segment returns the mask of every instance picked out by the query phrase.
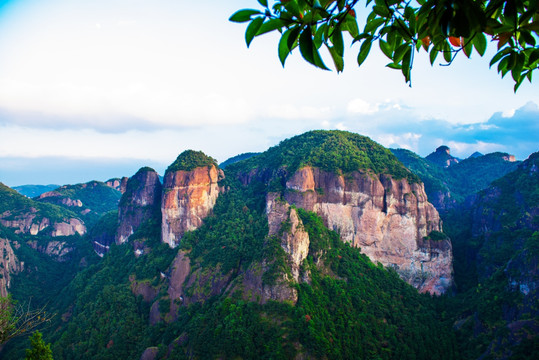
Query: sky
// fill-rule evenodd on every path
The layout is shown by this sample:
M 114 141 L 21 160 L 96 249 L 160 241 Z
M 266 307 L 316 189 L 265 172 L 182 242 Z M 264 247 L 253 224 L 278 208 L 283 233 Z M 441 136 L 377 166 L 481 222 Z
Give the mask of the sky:
M 471 60 L 461 57 L 450 66 L 431 65 L 423 52 L 415 57 L 411 87 L 406 85 L 400 72 L 384 67 L 389 61 L 375 48 L 361 68 L 356 67 L 357 43 L 346 50 L 344 73 L 319 70 L 305 62 L 296 50 L 282 68 L 277 55 L 278 35 L 270 34 L 256 38 L 247 50 L 244 38 L 245 25 L 228 22 L 229 16 L 238 9 L 258 7 L 257 0 L 202 1 L 166 0 L 0 0 L 0 181 L 9 186 L 28 184 L 68 184 L 133 175 L 141 166 L 150 166 L 161 173 L 185 149 L 201 150 L 221 162 L 239 153 L 263 151 L 285 139 L 313 129 L 336 129 L 352 131 L 369 137 L 387 147 L 403 147 L 425 156 L 441 145 L 450 146 L 452 155 L 464 158 L 476 151 L 484 153 L 504 151 L 523 159 L 539 149 L 539 84 L 525 82 L 514 95 L 512 77 L 501 78 L 488 64 L 494 50 L 492 45 L 484 59 L 474 54 Z

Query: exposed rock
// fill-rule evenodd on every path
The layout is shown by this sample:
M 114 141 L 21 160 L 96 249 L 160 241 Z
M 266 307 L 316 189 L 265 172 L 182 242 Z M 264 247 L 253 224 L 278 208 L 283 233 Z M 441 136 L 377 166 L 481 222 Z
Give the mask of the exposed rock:
M 105 182 L 106 185 L 112 188 L 121 192 L 122 194 L 125 193 L 127 186 L 128 179 L 127 177 L 124 177 L 120 178 L 116 178 L 110 179 Z
M 145 350 L 142 355 L 141 354 L 140 360 L 155 360 L 159 351 L 160 350 L 156 347 L 150 347 L 146 349 Z
M 121 244 L 127 241 L 130 235 L 134 233 L 141 224 L 153 218 L 158 218 L 161 200 L 161 193 L 162 189 L 158 174 L 153 169 L 145 167 L 139 170 L 127 183 L 127 187 L 120 201 L 118 216 L 119 224 L 115 240 L 117 244 Z
M 452 282 L 452 257 L 451 244 L 448 239 L 442 240 L 443 244 L 431 244 L 427 246 L 421 241 L 433 231 L 441 231 L 441 223 L 436 209 L 429 204 L 422 184 L 416 183 L 409 184 L 406 179 L 396 180 L 386 175 L 376 176 L 359 172 L 354 172 L 345 176 L 334 174 L 310 167 L 302 167 L 286 182 L 285 199 L 289 203 L 316 213 L 323 218 L 327 227 L 340 233 L 342 239 L 361 249 L 374 262 L 380 261 L 384 266 L 393 267 L 421 291 L 441 294 Z M 425 280 L 418 282 L 417 278 Z
M 62 236 L 69 236 L 74 235 L 77 233 L 80 235 L 84 235 L 86 232 L 86 228 L 84 224 L 80 220 L 75 218 L 67 219 L 68 222 L 64 222 L 56 223 L 53 226 L 54 230 L 52 231 L 51 236 L 55 237 Z
M 63 197 L 60 199 L 60 203 L 67 206 L 72 207 L 82 207 L 83 205 L 81 200 L 79 199 L 73 199 L 66 197 L 60 193 L 56 191 L 51 191 L 43 193 L 39 197 L 39 199 L 43 199 L 53 197 Z
M 190 259 L 185 251 L 180 250 L 176 256 L 172 264 L 169 282 L 168 294 L 171 301 L 171 306 L 169 316 L 171 319 L 175 320 L 179 305 L 184 304 L 184 294 L 183 287 L 186 280 L 189 275 L 191 269 L 190 264 Z
M 0 218 L 0 224 L 7 227 L 17 229 L 13 232 L 17 234 L 26 234 L 37 235 L 44 230 L 48 228 L 51 224 L 50 220 L 47 218 L 42 218 L 38 220 L 35 212 L 28 212 L 22 214 L 11 220 Z M 76 234 L 83 235 L 86 233 L 86 227 L 79 219 L 73 218 L 66 219 L 62 222 L 57 222 L 53 223 L 50 235 L 54 237 L 59 236 L 68 236 Z
M 12 247 L 9 240 L 0 238 L 0 297 L 6 297 L 8 294 L 8 289 L 11 284 L 11 275 L 17 274 L 24 269 L 24 263 L 19 261 L 15 255 Z M 13 245 L 17 247 L 18 243 Z
M 213 165 L 194 168 L 192 171 L 183 171 L 183 170 L 167 172 L 164 179 L 162 200 L 161 204 L 162 220 L 162 242 L 169 244 L 170 247 L 176 247 L 185 232 L 196 229 L 201 225 L 204 218 L 208 215 L 215 204 L 219 193 L 218 181 L 222 173 Z
M 288 204 L 278 198 L 279 194 L 275 193 L 269 193 L 266 199 L 266 213 L 268 217 L 269 231 L 269 236 L 278 235 L 281 231 L 281 245 L 288 256 L 288 261 L 294 280 L 298 283 L 300 265 L 307 256 L 309 252 L 309 246 L 310 242 L 308 233 L 303 229 L 303 225 L 297 214 L 297 211 Z M 285 222 L 287 228 L 283 229 Z
M 131 290 L 135 296 L 141 295 L 145 302 L 150 302 L 154 300 L 158 293 L 158 289 L 154 287 L 147 281 L 142 281 L 140 282 L 135 279 L 134 275 L 131 275 L 129 278 L 131 285 Z
M 49 256 L 60 262 L 67 261 L 71 252 L 74 251 L 74 247 L 70 246 L 67 242 L 63 241 L 52 241 L 40 243 L 36 240 L 31 241 L 26 242 L 31 248 Z

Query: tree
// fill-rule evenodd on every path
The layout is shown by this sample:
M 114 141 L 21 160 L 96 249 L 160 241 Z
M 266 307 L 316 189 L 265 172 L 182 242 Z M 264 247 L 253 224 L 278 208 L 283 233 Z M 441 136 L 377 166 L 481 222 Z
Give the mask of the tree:
M 53 360 L 52 353 L 50 348 L 50 344 L 45 343 L 42 338 L 42 334 L 37 330 L 31 337 L 31 345 L 30 349 L 26 349 L 26 353 L 25 360 Z
M 32 331 L 42 324 L 50 321 L 54 315 L 47 313 L 44 308 L 32 309 L 30 307 L 30 302 L 26 305 L 18 304 L 12 300 L 10 296 L 6 297 L 0 297 L 0 345 L 4 344 L 12 338 L 26 334 Z
M 374 42 L 378 42 L 380 49 L 391 60 L 386 66 L 401 71 L 407 83 L 411 84 L 411 73 L 415 53 L 423 50 L 429 53 L 431 66 L 440 54 L 447 65 L 451 64 L 461 52 L 470 59 L 474 49 L 481 57 L 485 54 L 489 41 L 497 46 L 497 51 L 490 61 L 490 66 L 497 64 L 498 73 L 503 77 L 510 71 L 515 83 L 514 88 L 515 92 L 526 78 L 531 82 L 533 72 L 539 68 L 539 61 L 539 0 L 331 0 L 277 0 L 270 6 L 267 0 L 257 0 L 263 9 L 240 9 L 229 18 L 234 22 L 248 22 L 245 37 L 248 47 L 255 37 L 270 32 L 279 31 L 281 35 L 278 47 L 278 55 L 283 66 L 288 55 L 297 47 L 305 60 L 317 67 L 328 70 L 319 51 L 323 46 L 328 50 L 338 73 L 344 70 L 344 33 L 348 34 L 354 43 L 360 43 L 357 60 L 360 67 L 368 56 Z M 357 16 L 356 11 L 363 4 L 371 11 L 364 19 Z

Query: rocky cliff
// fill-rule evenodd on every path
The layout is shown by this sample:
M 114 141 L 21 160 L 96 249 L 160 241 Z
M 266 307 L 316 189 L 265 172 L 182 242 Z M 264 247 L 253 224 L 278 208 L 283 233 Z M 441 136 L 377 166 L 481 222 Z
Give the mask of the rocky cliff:
M 441 223 L 436 209 L 428 202 L 422 183 L 410 183 L 405 179 L 396 180 L 386 175 L 374 176 L 360 172 L 354 172 L 345 176 L 320 170 L 312 167 L 302 167 L 286 183 L 284 197 L 288 203 L 316 213 L 323 218 L 328 228 L 339 232 L 342 239 L 361 249 L 373 262 L 380 262 L 385 266 L 394 268 L 403 278 L 423 292 L 442 294 L 452 284 L 452 259 L 451 244 L 448 238 L 436 241 L 427 239 L 430 232 L 441 232 Z
M 436 294 L 444 293 L 452 284 L 452 248 L 450 240 L 444 236 L 428 236 L 432 233 L 439 234 L 442 230 L 438 212 L 427 200 L 423 184 L 403 167 L 390 152 L 368 139 L 354 134 L 343 132 L 311 132 L 286 141 L 260 156 L 246 160 L 240 167 L 238 177 L 243 184 L 260 182 L 279 190 L 286 203 L 314 212 L 322 217 L 327 227 L 338 232 L 343 240 L 357 247 L 373 261 L 395 269 L 401 277 L 421 291 Z M 274 208 L 269 199 L 267 208 Z M 283 242 L 283 249 L 291 247 Z M 270 215 L 270 230 L 272 220 Z
M 116 178 L 110 179 L 105 182 L 106 185 L 116 190 L 121 192 L 122 194 L 125 193 L 127 187 L 128 177 L 123 177 L 121 178 Z
M 16 274 L 24 269 L 24 263 L 19 261 L 14 252 L 9 240 L 0 238 L 0 297 L 6 297 L 8 294 L 8 289 L 11 284 L 11 275 Z M 20 245 L 16 242 L 12 245 L 16 248 Z
M 5 219 L 10 216 L 9 212 L 0 215 L 0 224 L 7 227 L 15 229 L 14 232 L 17 234 L 24 234 L 37 235 L 45 230 L 51 237 L 64 236 L 69 236 L 77 234 L 82 235 L 86 233 L 86 226 L 77 218 L 64 219 L 64 221 L 53 222 L 52 225 L 50 218 L 40 218 L 33 212 L 18 215 L 12 219 Z
M 118 215 L 118 222 L 119 224 L 116 236 L 116 243 L 119 244 L 126 242 L 130 236 L 134 233 L 141 224 L 151 219 L 159 218 L 162 187 L 157 172 L 150 168 L 144 167 L 128 180 L 126 189 L 120 201 Z
M 179 155 L 178 159 L 167 169 L 164 179 L 161 207 L 162 219 L 162 241 L 172 247 L 176 247 L 185 232 L 198 228 L 214 206 L 219 193 L 218 181 L 223 175 L 222 171 L 218 170 L 214 160 L 199 152 L 187 151 Z

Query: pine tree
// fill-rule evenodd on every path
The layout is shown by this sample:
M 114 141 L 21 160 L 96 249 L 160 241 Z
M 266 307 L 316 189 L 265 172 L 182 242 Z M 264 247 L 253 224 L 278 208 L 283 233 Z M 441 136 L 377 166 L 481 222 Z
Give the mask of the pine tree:
M 30 349 L 26 349 L 26 355 L 25 360 L 53 360 L 52 353 L 50 348 L 50 344 L 45 343 L 42 338 L 42 334 L 36 330 L 30 339 L 31 341 L 31 345 Z

